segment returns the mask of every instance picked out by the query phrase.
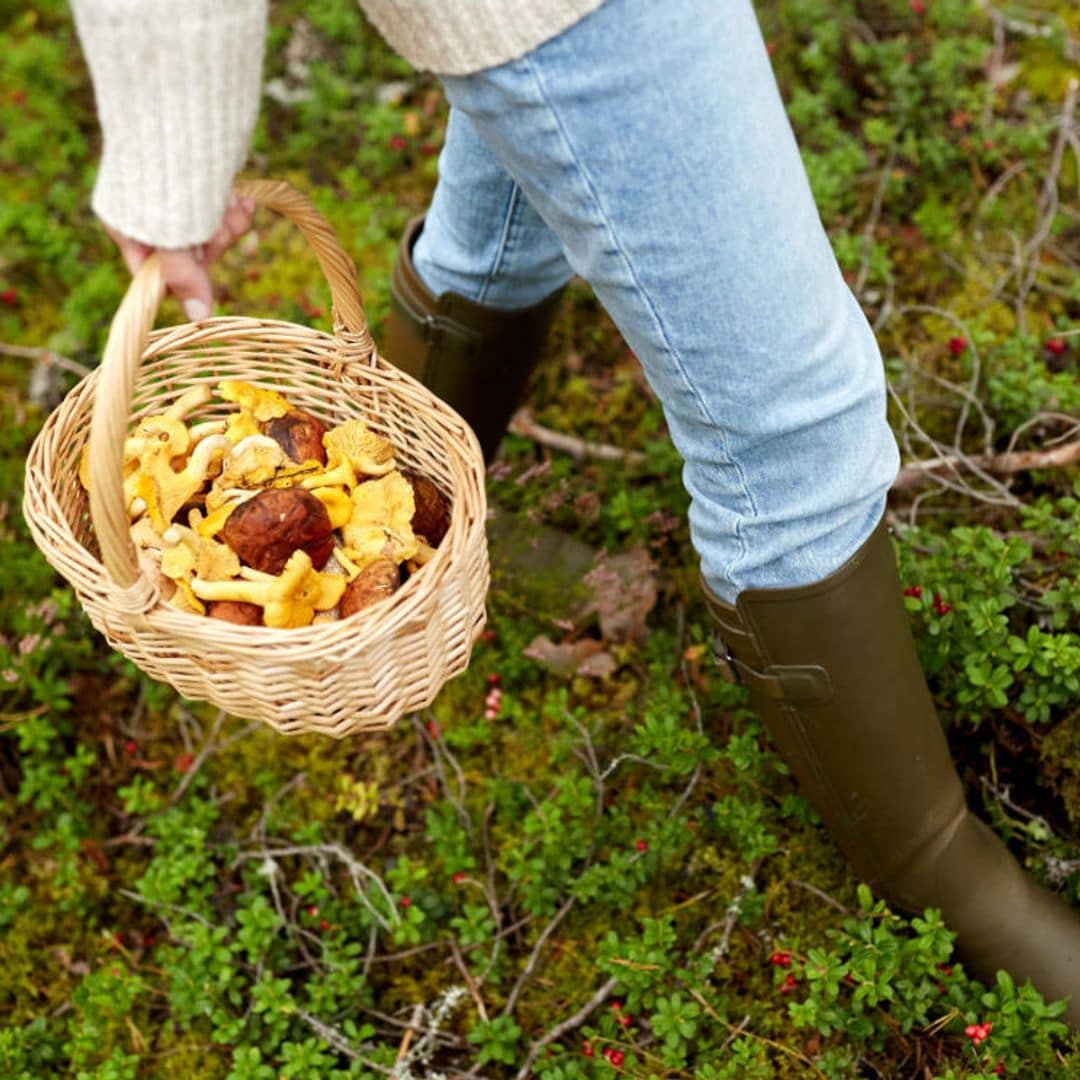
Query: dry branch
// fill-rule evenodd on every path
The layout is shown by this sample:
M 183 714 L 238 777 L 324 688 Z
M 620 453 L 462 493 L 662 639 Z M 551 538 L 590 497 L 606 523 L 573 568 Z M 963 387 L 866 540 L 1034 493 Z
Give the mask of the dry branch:
M 892 487 L 894 491 L 910 490 L 927 483 L 938 482 L 941 478 L 937 470 L 943 469 L 978 470 L 997 476 L 1006 476 L 1030 470 L 1058 468 L 1080 462 L 1080 440 L 1059 445 L 1050 449 L 1006 452 L 994 455 L 949 455 L 917 462 L 904 466 L 900 471 Z
M 523 409 L 516 413 L 509 426 L 510 431 L 532 440 L 541 446 L 564 453 L 578 461 L 587 460 L 621 461 L 629 465 L 639 465 L 644 463 L 645 455 L 639 451 L 629 450 L 607 444 L 591 442 L 555 431 L 535 422 L 527 410 Z

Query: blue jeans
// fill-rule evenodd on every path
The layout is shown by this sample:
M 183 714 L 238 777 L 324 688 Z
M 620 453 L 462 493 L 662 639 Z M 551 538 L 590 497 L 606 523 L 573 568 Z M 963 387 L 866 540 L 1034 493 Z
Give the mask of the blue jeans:
M 452 291 L 496 308 L 534 304 L 576 273 L 589 282 L 637 356 L 664 409 L 689 494 L 691 536 L 708 586 L 730 603 L 742 589 L 804 585 L 828 576 L 861 546 L 879 520 L 900 460 L 887 420 L 883 366 L 872 332 L 838 268 L 810 191 L 749 0 L 608 0 L 597 11 L 520 59 L 467 76 L 442 79 L 452 110 L 435 194 L 413 257 L 418 272 L 434 293 Z

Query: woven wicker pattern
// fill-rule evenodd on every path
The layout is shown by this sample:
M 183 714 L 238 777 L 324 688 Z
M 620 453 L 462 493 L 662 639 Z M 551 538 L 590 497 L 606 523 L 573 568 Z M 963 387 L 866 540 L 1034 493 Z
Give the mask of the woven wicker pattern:
M 420 384 L 379 358 L 368 331 L 351 261 L 308 200 L 286 184 L 259 181 L 244 185 L 244 192 L 295 222 L 310 243 L 331 286 L 335 331 L 331 335 L 287 322 L 246 318 L 216 318 L 163 330 L 151 330 L 164 290 L 155 258 L 140 269 L 115 317 L 101 366 L 76 386 L 46 422 L 28 457 L 23 510 L 36 542 L 51 564 L 71 583 L 95 627 L 120 651 L 153 677 L 168 683 L 186 697 L 211 701 L 234 715 L 265 720 L 282 733 L 319 732 L 337 737 L 389 727 L 402 714 L 428 705 L 448 678 L 463 671 L 484 621 L 489 572 L 485 533 L 484 467 L 475 435 L 461 418 Z M 433 560 L 388 598 L 348 619 L 297 629 L 248 628 L 175 610 L 161 601 L 152 582 L 141 572 L 129 536 L 121 482 L 123 442 L 132 422 L 162 410 L 193 385 L 238 379 L 281 391 L 293 404 L 332 425 L 357 417 L 395 445 L 399 465 L 427 476 L 451 499 L 451 525 Z M 89 501 L 76 476 L 79 454 L 89 440 L 92 495 Z M 192 422 L 226 414 L 212 402 Z

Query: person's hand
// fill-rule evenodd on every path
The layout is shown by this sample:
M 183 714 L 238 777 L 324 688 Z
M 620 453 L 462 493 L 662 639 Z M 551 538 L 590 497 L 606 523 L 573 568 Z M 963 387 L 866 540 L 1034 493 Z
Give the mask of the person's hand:
M 191 321 L 198 321 L 209 316 L 212 307 L 213 297 L 207 267 L 244 234 L 251 227 L 255 204 L 254 200 L 231 193 L 220 226 L 206 243 L 183 248 L 158 249 L 128 237 L 105 224 L 106 231 L 118 247 L 130 271 L 134 275 L 151 252 L 158 250 L 167 289 L 179 299 L 186 315 Z

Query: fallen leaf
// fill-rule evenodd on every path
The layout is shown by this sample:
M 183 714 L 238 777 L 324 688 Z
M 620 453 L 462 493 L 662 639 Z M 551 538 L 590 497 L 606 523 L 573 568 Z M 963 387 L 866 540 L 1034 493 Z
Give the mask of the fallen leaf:
M 571 643 L 556 644 L 543 634 L 535 638 L 523 651 L 523 655 L 534 660 L 546 670 L 563 677 L 579 676 L 603 679 L 613 674 L 617 667 L 616 661 L 604 648 L 602 643 L 594 639 L 587 638 Z
M 643 641 L 647 633 L 646 618 L 657 602 L 656 567 L 645 548 L 636 547 L 612 556 L 602 553 L 592 570 L 585 576 L 584 581 L 592 596 L 586 607 L 585 614 L 597 613 L 603 639 L 610 642 Z

